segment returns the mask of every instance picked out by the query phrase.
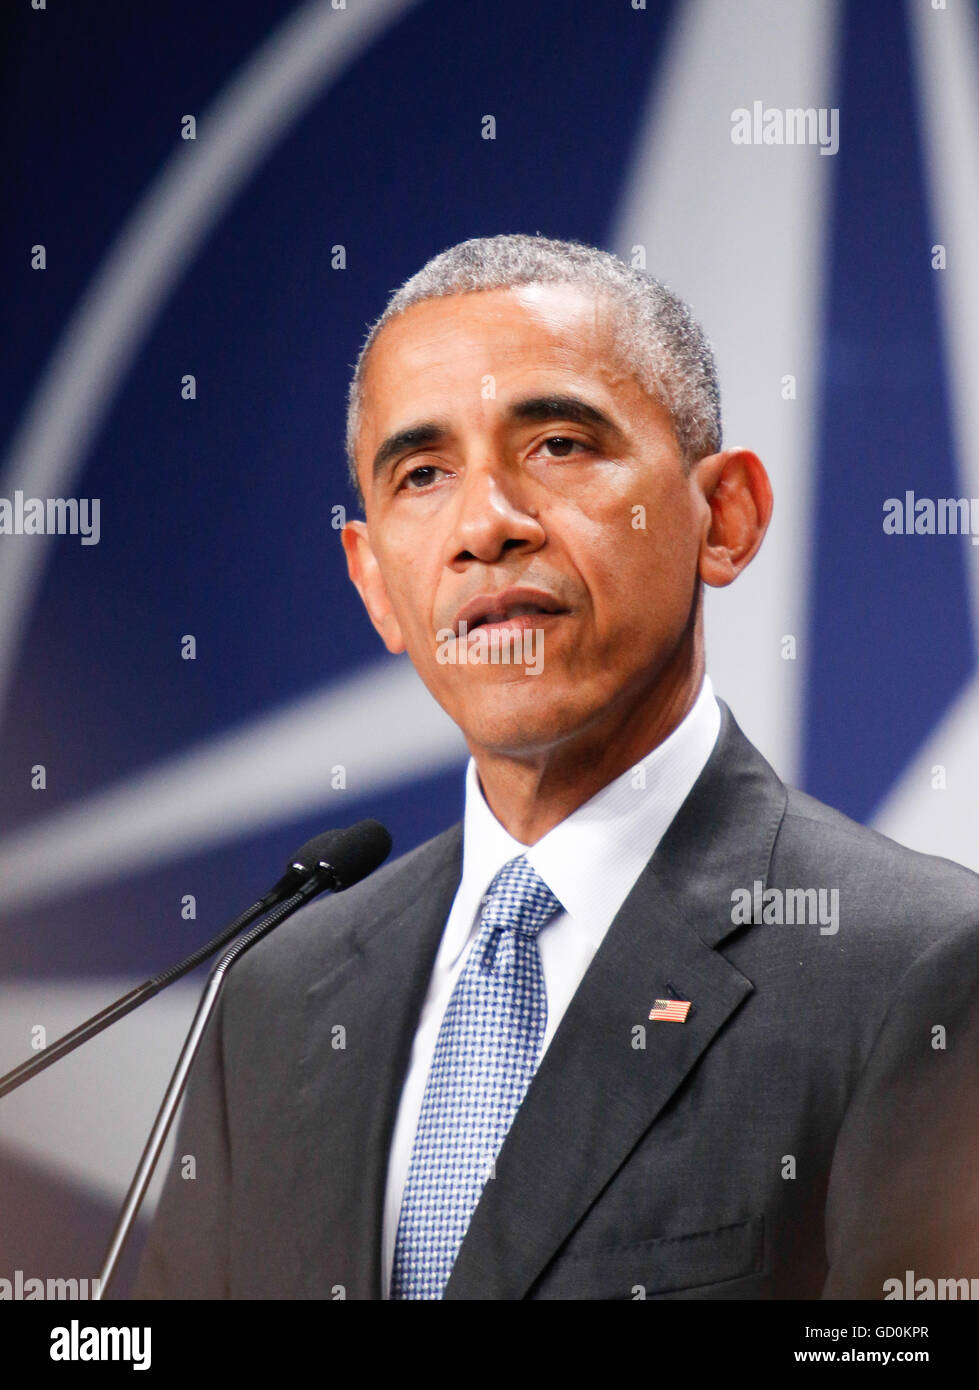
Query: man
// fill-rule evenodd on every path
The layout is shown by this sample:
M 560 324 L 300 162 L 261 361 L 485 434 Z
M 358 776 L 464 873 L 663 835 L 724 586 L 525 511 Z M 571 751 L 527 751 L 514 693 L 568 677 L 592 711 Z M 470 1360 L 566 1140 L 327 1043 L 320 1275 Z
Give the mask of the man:
M 883 1297 L 891 1276 L 979 1276 L 977 1188 L 972 1176 L 979 955 L 979 879 L 960 867 L 909 852 L 784 785 L 714 697 L 704 669 L 702 585 L 731 583 L 759 550 L 773 505 L 767 475 L 754 453 L 721 446 L 718 395 L 710 348 L 685 306 L 656 282 L 595 249 L 520 235 L 464 242 L 435 258 L 399 290 L 368 337 L 351 388 L 347 443 L 366 514 L 342 534 L 351 577 L 389 652 L 407 652 L 426 685 L 465 733 L 470 752 L 464 821 L 337 898 L 311 905 L 240 962 L 195 1067 L 173 1167 L 142 1266 L 137 1293 L 157 1297 L 571 1299 Z M 196 1157 L 194 1180 L 181 1176 L 184 1154 Z

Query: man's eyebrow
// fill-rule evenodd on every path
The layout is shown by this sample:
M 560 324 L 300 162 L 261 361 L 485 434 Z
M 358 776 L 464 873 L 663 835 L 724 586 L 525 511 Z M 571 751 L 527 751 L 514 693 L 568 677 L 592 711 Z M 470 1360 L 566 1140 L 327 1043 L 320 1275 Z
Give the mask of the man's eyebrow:
M 376 482 L 389 464 L 401 454 L 411 449 L 431 446 L 439 443 L 447 432 L 445 426 L 435 422 L 423 422 L 398 431 L 387 437 L 378 448 L 373 459 L 372 470 L 373 477 Z
M 556 418 L 564 418 L 583 425 L 601 426 L 618 431 L 618 427 L 610 417 L 596 407 L 577 396 L 562 394 L 550 394 L 522 399 L 513 403 L 508 412 L 513 420 L 543 423 Z

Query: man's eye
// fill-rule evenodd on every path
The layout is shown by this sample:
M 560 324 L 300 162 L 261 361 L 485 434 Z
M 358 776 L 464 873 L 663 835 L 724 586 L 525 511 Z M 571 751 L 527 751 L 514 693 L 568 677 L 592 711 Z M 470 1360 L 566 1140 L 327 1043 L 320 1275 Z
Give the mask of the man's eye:
M 551 456 L 562 458 L 569 457 L 573 449 L 586 450 L 587 446 L 580 441 L 564 436 L 552 436 L 542 442 L 539 448 L 546 448 L 552 451 Z
M 410 490 L 420 490 L 428 486 L 437 479 L 435 475 L 440 474 L 442 470 L 433 465 L 420 465 L 410 470 L 403 476 L 400 486 Z

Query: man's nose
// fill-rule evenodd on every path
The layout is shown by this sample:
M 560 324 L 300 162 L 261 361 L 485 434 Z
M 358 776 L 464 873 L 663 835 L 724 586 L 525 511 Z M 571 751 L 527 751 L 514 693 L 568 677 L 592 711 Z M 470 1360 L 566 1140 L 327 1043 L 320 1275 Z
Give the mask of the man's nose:
M 490 464 L 468 468 L 457 497 L 457 507 L 449 543 L 449 563 L 459 563 L 474 559 L 487 563 L 495 563 L 508 551 L 519 548 L 536 549 L 544 542 L 544 532 L 530 499 L 526 484 L 509 471 Z

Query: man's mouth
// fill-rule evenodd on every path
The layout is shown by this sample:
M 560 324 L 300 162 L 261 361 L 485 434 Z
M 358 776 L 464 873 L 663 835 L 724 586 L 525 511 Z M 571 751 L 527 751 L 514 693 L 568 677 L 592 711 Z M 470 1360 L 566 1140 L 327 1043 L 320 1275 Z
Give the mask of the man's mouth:
M 454 625 L 456 637 L 471 632 L 480 627 L 505 626 L 515 629 L 531 628 L 540 620 L 567 614 L 569 610 L 551 595 L 541 591 L 522 589 L 510 589 L 495 595 L 479 595 L 463 607 L 457 615 Z

